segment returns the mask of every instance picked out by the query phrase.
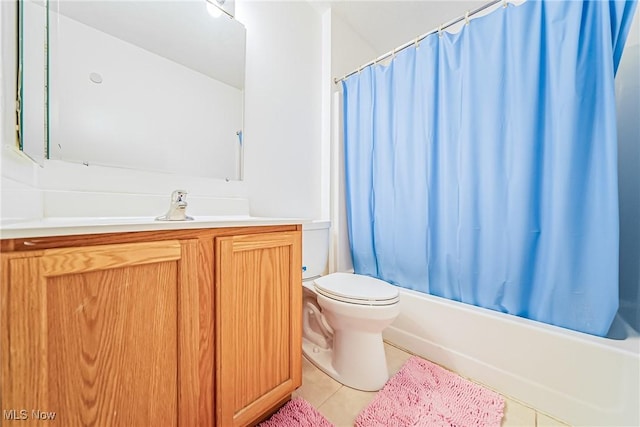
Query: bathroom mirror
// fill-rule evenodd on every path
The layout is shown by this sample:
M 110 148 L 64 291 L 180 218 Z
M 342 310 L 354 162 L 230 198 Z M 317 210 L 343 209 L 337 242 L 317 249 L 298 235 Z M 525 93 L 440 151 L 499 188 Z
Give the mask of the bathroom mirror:
M 215 17 L 207 13 L 207 0 L 49 0 L 47 7 L 41 7 L 48 15 L 48 84 L 45 88 L 48 110 L 46 117 L 46 158 L 78 163 L 231 180 L 242 179 L 242 141 L 244 90 L 245 27 L 227 14 Z M 23 22 L 24 28 L 29 29 L 29 22 Z

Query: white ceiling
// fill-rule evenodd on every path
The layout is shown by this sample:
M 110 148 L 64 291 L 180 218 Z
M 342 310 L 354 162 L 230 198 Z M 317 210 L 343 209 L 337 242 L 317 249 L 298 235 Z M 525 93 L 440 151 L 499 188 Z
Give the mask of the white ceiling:
M 472 11 L 489 2 L 489 0 L 432 0 L 412 1 L 390 0 L 386 1 L 354 0 L 335 0 L 331 2 L 331 9 L 348 24 L 380 55 L 408 42 L 436 28 L 440 25 L 465 15 L 466 11 Z

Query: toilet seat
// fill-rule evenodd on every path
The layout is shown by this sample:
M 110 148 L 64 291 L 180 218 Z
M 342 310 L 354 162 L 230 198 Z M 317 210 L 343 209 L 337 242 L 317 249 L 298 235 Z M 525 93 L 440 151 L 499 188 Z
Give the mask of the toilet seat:
M 399 302 L 399 293 L 398 289 L 386 282 L 372 277 L 357 274 L 339 273 L 334 273 L 314 280 L 314 288 L 320 294 L 331 299 L 357 305 L 378 306 L 391 305 Z

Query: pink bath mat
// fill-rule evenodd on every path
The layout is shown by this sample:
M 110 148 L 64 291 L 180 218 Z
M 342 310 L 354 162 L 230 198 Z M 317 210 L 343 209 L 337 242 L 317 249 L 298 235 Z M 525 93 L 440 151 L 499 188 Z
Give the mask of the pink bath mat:
M 267 420 L 258 425 L 258 427 L 333 427 L 333 425 L 309 403 L 304 399 L 297 397 L 288 402 Z
M 358 416 L 355 422 L 357 427 L 393 426 L 397 427 L 414 426 L 438 427 L 443 426 L 500 426 L 503 415 L 504 400 L 501 395 L 469 381 L 426 360 L 413 356 L 403 366 L 399 372 L 390 379 L 372 401 Z

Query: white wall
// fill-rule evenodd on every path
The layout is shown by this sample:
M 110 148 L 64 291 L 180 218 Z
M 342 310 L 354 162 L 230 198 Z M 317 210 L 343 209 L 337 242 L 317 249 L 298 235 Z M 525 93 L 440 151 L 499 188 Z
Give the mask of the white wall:
M 351 27 L 338 14 L 332 13 L 332 72 L 333 76 L 339 78 L 360 66 L 374 59 L 385 52 L 378 52 Z M 334 86 L 335 90 L 340 90 L 340 84 Z
M 321 130 L 321 15 L 306 2 L 297 1 L 287 2 L 237 1 L 236 6 L 236 16 L 247 27 L 247 54 L 245 118 L 245 177 L 249 193 L 252 214 L 267 216 L 289 216 L 319 218 L 321 214 L 321 184 L 320 180 Z

